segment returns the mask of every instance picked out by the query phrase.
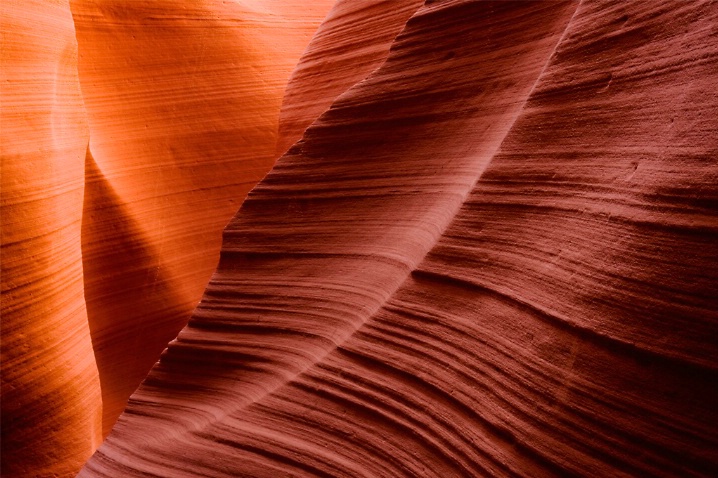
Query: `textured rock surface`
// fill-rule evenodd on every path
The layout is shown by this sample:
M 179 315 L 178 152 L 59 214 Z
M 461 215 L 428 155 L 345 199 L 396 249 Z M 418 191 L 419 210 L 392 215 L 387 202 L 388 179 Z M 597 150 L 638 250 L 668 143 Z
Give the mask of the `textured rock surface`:
M 221 232 L 251 187 L 266 173 L 273 163 L 281 99 L 289 74 L 333 0 L 325 0 L 306 5 L 291 1 L 220 2 L 77 0 L 68 1 L 6 1 L 2 5 L 2 476 L 74 476 L 111 427 L 127 399 L 180 328 L 187 322 L 217 261 Z
M 102 385 L 106 434 L 127 401 L 164 348 L 187 321 L 217 263 L 222 231 L 248 192 L 273 164 L 281 99 L 290 73 L 330 5 L 330 0 L 310 3 L 271 0 L 244 2 L 165 0 L 148 2 L 120 0 L 72 0 L 72 7 L 80 49 L 79 74 L 90 124 L 90 154 L 88 158 L 88 190 L 83 227 L 83 258 L 85 263 L 87 307 Z
M 424 2 L 420 0 L 394 0 L 390 2 L 382 0 L 338 0 L 316 33 L 293 73 L 284 95 L 280 118 L 279 133 L 276 150 L 278 156 L 284 154 L 302 135 L 308 126 L 330 106 L 336 98 L 354 84 L 364 79 L 384 62 L 394 39 L 403 28 L 407 20 Z
M 286 153 L 249 196 L 224 232 L 220 263 L 190 321 L 135 393 L 106 441 L 79 474 L 84 477 L 383 476 L 718 476 L 718 24 L 716 2 L 551 2 L 448 0 L 339 0 L 305 52 L 287 89 L 276 134 L 283 84 L 325 5 L 281 1 L 71 1 L 79 44 L 79 76 L 70 5 L 59 1 L 11 1 L 2 4 L 2 476 L 72 476 L 103 436 L 165 344 L 185 322 L 216 262 L 220 230 L 274 157 Z
M 2 176 L 0 203 L 2 207 L 1 235 L 2 321 L 2 477 L 65 476 L 77 471 L 101 441 L 101 416 L 100 385 L 93 355 L 84 299 L 80 238 L 83 195 L 84 158 L 89 136 L 76 70 L 77 48 L 68 2 L 19 0 L 3 2 L 0 11 L 2 42 L 0 79 Z
M 715 40 L 718 10 L 712 2 L 563 3 L 440 1 L 423 6 L 409 19 L 380 69 L 339 96 L 253 191 L 226 230 L 220 264 L 188 326 L 168 348 L 82 476 L 238 476 L 714 476 L 718 471 L 718 377 L 717 256 L 718 50 Z M 285 106 L 285 135 L 297 135 L 307 118 L 288 111 L 311 99 L 312 58 L 321 58 L 321 38 L 339 38 L 346 20 L 324 26 L 294 78 Z M 327 103 L 330 80 L 323 80 L 318 98 Z M 382 43 L 368 42 L 378 63 Z M 334 64 L 349 52 L 326 53 Z M 352 23 L 362 22 L 362 8 L 357 8 Z

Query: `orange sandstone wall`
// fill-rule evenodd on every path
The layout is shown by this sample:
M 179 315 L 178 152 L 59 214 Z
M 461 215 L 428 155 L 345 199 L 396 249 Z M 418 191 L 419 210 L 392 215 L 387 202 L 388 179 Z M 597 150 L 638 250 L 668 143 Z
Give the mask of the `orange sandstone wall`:
M 2 477 L 71 476 L 80 468 L 102 439 L 100 385 L 93 355 L 83 292 L 83 275 L 80 242 L 84 181 L 84 158 L 88 140 L 88 129 L 77 74 L 77 46 L 69 4 L 61 1 L 12 0 L 3 2 L 1 7 L 0 102 L 2 113 L 0 121 L 2 170 L 0 201 L 2 209 L 1 230 L 2 372 Z
M 217 262 L 221 231 L 253 185 L 272 167 L 281 99 L 289 74 L 333 1 L 314 2 L 310 5 L 283 0 L 254 2 L 16 1 L 2 3 L 2 476 L 73 476 L 108 432 L 133 390 L 138 386 L 167 343 L 186 322 Z
M 85 263 L 88 312 L 102 384 L 106 434 L 134 391 L 164 348 L 187 321 L 217 263 L 221 231 L 241 203 L 245 195 L 273 164 L 281 97 L 291 71 L 330 4 L 329 0 L 303 7 L 288 1 L 235 2 L 167 0 L 146 2 L 118 0 L 93 1 L 73 0 L 72 5 L 80 48 L 79 73 L 90 125 L 90 147 L 87 161 L 88 187 L 83 228 L 83 258 Z
M 488 14 L 484 4 L 431 17 L 431 7 L 419 9 L 426 21 L 411 20 L 395 40 L 386 62 L 370 76 L 340 96 L 249 195 L 240 212 L 225 230 L 221 262 L 188 326 L 134 396 L 102 449 L 85 469 L 85 474 L 111 476 L 116 465 L 136 473 L 177 474 L 179 465 L 153 457 L 176 454 L 182 442 L 183 473 L 200 474 L 220 466 L 228 475 L 277 471 L 277 465 L 242 453 L 236 461 L 229 449 L 219 448 L 211 456 L 203 453 L 211 442 L 240 439 L 247 433 L 235 427 L 235 421 L 322 358 L 353 333 L 391 296 L 436 240 L 491 157 L 514 120 L 574 10 L 571 1 L 547 7 L 527 3 L 514 14 L 509 9 L 495 17 Z M 437 61 L 449 52 L 463 60 L 450 63 Z M 486 85 L 482 95 L 474 95 L 476 83 Z M 357 9 L 352 20 L 361 21 L 363 10 Z M 503 25 L 515 21 L 520 24 L 506 31 Z
M 2 476 L 74 476 L 108 432 L 108 438 L 80 471 L 82 477 L 387 476 L 629 476 L 718 477 L 718 206 L 718 48 L 715 41 L 718 10 L 710 0 L 680 2 L 405 0 L 338 0 L 310 44 L 308 39 L 332 2 L 259 1 L 9 0 L 2 4 L 1 102 L 2 164 Z M 280 153 L 276 166 L 251 192 L 221 236 L 220 231 Z M 301 59 L 281 100 L 291 69 Z

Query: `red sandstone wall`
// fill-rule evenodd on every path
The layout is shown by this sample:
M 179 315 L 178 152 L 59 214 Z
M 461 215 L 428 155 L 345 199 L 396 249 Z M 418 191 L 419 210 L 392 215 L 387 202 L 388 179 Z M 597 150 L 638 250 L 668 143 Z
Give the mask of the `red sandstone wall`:
M 280 118 L 279 133 L 276 149 L 277 156 L 284 154 L 302 135 L 308 126 L 328 108 L 340 94 L 356 83 L 364 79 L 384 62 L 394 39 L 403 28 L 407 20 L 424 3 L 420 0 L 394 0 L 390 2 L 382 0 L 338 0 L 320 26 L 293 72 L 284 94 Z
M 438 476 L 635 476 L 708 477 L 718 475 L 718 295 L 718 95 L 717 7 L 710 1 L 669 2 L 337 1 L 307 48 L 280 100 L 290 71 L 328 5 L 270 1 L 135 2 L 71 0 L 77 38 L 67 2 L 3 3 L 2 100 L 2 476 L 73 476 L 101 439 L 165 345 L 188 322 L 134 394 L 106 440 L 79 476 Z M 221 229 L 277 154 L 284 155 L 253 190 L 224 231 L 220 262 L 195 311 L 191 311 L 215 265 Z
M 710 39 L 718 18 L 713 3 L 651 4 L 436 1 L 417 9 L 392 44 L 385 62 L 372 73 L 343 76 L 338 69 L 336 92 L 329 94 L 331 80 L 317 73 L 323 52 L 329 65 L 351 55 L 320 39 L 342 37 L 345 22 L 325 23 L 296 73 L 283 107 L 288 144 L 307 120 L 294 105 L 333 101 L 250 195 L 225 231 L 220 264 L 192 318 L 130 401 L 130 407 L 80 476 L 112 476 L 119 468 L 132 475 L 235 476 L 713 476 L 718 470 L 716 358 L 718 222 L 716 213 L 718 49 Z M 381 63 L 380 46 L 365 33 L 368 47 Z M 352 24 L 362 23 L 366 11 L 355 9 Z M 314 75 L 322 78 L 315 93 L 309 85 Z M 346 47 L 361 50 L 364 43 L 356 40 Z

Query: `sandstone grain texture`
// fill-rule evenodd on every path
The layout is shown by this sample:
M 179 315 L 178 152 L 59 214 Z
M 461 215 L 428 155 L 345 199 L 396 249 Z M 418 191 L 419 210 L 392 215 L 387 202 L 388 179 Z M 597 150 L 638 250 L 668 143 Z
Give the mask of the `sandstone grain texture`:
M 73 476 L 101 442 L 101 405 L 98 373 L 94 360 L 83 293 L 83 278 L 80 242 L 84 179 L 84 159 L 88 138 L 88 129 L 77 74 L 77 44 L 68 2 L 11 0 L 0 6 L 1 61 L 0 82 L 0 118 L 2 171 L 0 201 L 2 209 L 1 230 L 1 336 L 2 385 L 1 436 L 3 477 Z
M 411 16 L 379 68 L 337 97 L 251 193 L 225 232 L 220 264 L 188 326 L 170 346 L 81 476 L 113 476 L 119 469 L 130 476 L 714 476 L 718 470 L 717 297 L 718 231 L 716 181 L 718 174 L 718 50 L 715 39 L 718 11 L 714 3 L 517 2 L 429 1 Z M 311 95 L 292 85 L 298 104 Z M 299 66 L 294 78 L 300 82 L 311 64 Z M 340 36 L 325 24 L 319 37 Z M 310 48 L 305 61 L 322 56 Z
M 135 2 L 71 0 L 79 47 L 79 70 L 75 67 L 67 3 L 12 3 L 12 22 L 47 22 L 26 40 L 37 54 L 22 58 L 20 42 L 2 52 L 12 63 L 2 87 L 36 70 L 42 81 L 3 93 L 3 124 L 11 117 L 16 139 L 3 149 L 3 476 L 69 476 L 112 426 L 108 437 L 80 472 L 79 477 L 582 477 L 718 477 L 718 4 L 710 0 L 631 2 L 597 1 L 349 0 L 313 7 L 284 0 Z M 219 246 L 218 231 L 279 153 L 282 157 L 248 195 L 223 232 L 219 265 L 193 312 Z M 53 64 L 60 42 L 44 39 L 46 30 L 68 40 L 67 59 Z M 30 449 L 30 459 L 6 462 L 5 440 L 15 440 L 14 454 Z M 51 168 L 62 162 L 62 174 L 34 175 L 23 164 Z M 326 9 L 330 12 L 310 43 L 308 34 Z M 13 407 L 10 432 L 5 431 L 6 395 Z M 59 361 L 76 375 L 47 374 Z M 19 410 L 30 410 L 40 429 L 31 429 Z M 46 450 L 67 450 L 69 459 L 53 461 Z M 281 90 L 301 54 L 280 106 Z M 87 360 L 90 335 L 98 361 Z M 22 132 L 36 129 L 32 143 Z M 169 339 L 159 361 L 145 374 Z
M 331 105 L 337 97 L 356 83 L 364 79 L 384 62 L 389 53 L 389 49 L 398 33 L 403 29 L 406 22 L 424 2 L 420 0 L 394 0 L 390 2 L 382 0 L 338 0 L 334 5 L 314 36 L 293 73 L 285 91 L 282 105 L 276 151 L 278 156 L 284 154 L 303 134 L 307 127 Z
M 141 1 L 113 0 L 72 0 L 72 6 L 80 49 L 79 74 L 90 126 L 90 143 L 87 161 L 87 196 L 84 207 L 83 244 L 88 314 L 102 383 L 105 435 L 167 343 L 185 325 L 217 263 L 222 231 L 253 185 L 263 177 L 273 164 L 282 94 L 291 71 L 332 2 L 302 2 L 270 0 L 247 2 L 165 0 Z
M 2 6 L 2 120 L 2 476 L 15 477 L 75 476 L 112 426 L 128 398 L 188 318 L 217 262 L 221 232 L 251 188 L 273 164 L 281 97 L 290 73 L 331 4 L 331 0 L 303 3 L 283 0 L 258 2 L 101 0 L 45 1 L 3 1 Z

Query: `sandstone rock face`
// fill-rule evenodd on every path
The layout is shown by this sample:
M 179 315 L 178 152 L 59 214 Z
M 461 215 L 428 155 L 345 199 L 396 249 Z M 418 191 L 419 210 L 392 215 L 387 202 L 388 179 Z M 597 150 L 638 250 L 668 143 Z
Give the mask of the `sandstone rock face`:
M 277 0 L 247 2 L 102 0 L 44 1 L 6 1 L 2 6 L 2 476 L 74 476 L 99 444 L 166 345 L 187 321 L 217 263 L 222 229 L 237 210 L 248 190 L 269 170 L 274 160 L 280 104 L 288 77 L 333 0 L 311 3 Z
M 109 431 L 126 402 L 164 348 L 187 321 L 217 263 L 222 231 L 248 192 L 273 165 L 281 98 L 291 71 L 331 3 L 327 0 L 304 5 L 284 0 L 244 2 L 164 0 L 151 2 L 119 0 L 73 0 L 72 5 L 80 48 L 79 73 L 90 124 L 90 148 L 83 242 L 88 312 L 102 382 L 105 434 Z
M 2 207 L 1 289 L 2 309 L 2 477 L 66 476 L 77 471 L 101 441 L 101 415 L 100 384 L 93 354 L 83 293 L 83 280 L 80 241 L 83 196 L 84 159 L 89 136 L 77 74 L 77 47 L 72 19 L 67 1 L 4 1 L 0 13 L 2 38 L 0 82 L 2 173 L 0 199 Z
M 81 477 L 390 476 L 627 476 L 718 477 L 718 57 L 718 6 L 709 0 L 679 2 L 407 0 L 338 0 L 311 40 L 331 1 L 12 0 L 2 3 L 2 249 L 2 476 L 74 476 L 108 432 L 107 439 L 79 472 Z
M 337 97 L 354 84 L 364 79 L 384 62 L 394 39 L 403 28 L 407 20 L 424 2 L 420 0 L 395 0 L 388 2 L 381 0 L 338 0 L 314 36 L 293 73 L 284 95 L 276 151 L 278 156 L 284 154 L 303 134 L 307 127 L 331 105 Z
M 718 47 L 715 41 L 718 10 L 713 2 L 482 2 L 454 0 L 428 2 L 416 10 L 407 1 L 383 23 L 373 15 L 386 5 L 339 3 L 304 56 L 285 100 L 279 150 L 293 141 L 313 113 L 300 111 L 315 101 L 328 106 L 248 197 L 224 233 L 220 264 L 191 319 L 134 395 L 116 427 L 79 476 L 715 476 L 718 472 L 718 296 L 718 189 Z M 363 21 L 399 34 L 391 43 L 364 30 L 366 42 L 354 38 L 338 49 L 346 27 Z M 335 66 L 355 57 L 361 68 L 351 75 L 338 66 L 321 74 L 322 62 Z

